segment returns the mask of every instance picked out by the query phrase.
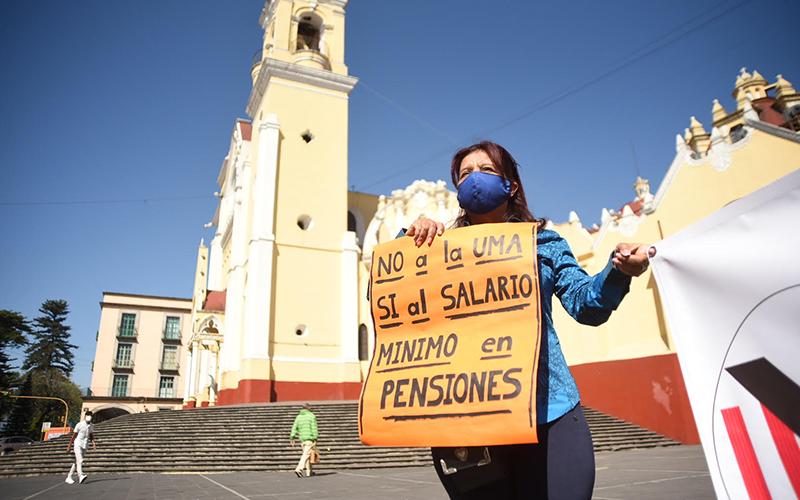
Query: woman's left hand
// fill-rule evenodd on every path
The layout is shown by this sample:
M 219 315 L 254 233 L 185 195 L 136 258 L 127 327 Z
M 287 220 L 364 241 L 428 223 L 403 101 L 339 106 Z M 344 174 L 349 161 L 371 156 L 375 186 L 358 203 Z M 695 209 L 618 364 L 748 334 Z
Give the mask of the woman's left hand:
M 616 248 L 612 260 L 614 267 L 625 274 L 636 277 L 640 275 L 646 271 L 649 265 L 649 258 L 655 255 L 655 248 L 647 244 L 637 243 L 619 243 Z

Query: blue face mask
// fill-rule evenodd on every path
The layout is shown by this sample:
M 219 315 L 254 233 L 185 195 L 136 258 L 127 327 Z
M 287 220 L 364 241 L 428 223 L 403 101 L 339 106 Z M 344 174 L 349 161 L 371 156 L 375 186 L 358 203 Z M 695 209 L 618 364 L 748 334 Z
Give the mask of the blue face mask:
M 461 207 L 469 213 L 480 214 L 484 214 L 496 209 L 509 199 L 511 194 L 511 184 L 509 180 L 497 175 L 490 174 L 482 172 L 472 172 L 458 187 L 458 193 L 457 198 Z

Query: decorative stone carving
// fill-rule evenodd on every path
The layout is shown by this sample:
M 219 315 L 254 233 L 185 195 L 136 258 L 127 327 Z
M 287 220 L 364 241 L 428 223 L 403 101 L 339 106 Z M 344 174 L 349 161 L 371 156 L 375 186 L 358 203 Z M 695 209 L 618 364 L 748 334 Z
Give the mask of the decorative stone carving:
M 376 245 L 394 238 L 403 229 L 408 227 L 413 221 L 422 216 L 441 222 L 448 226 L 454 222 L 460 210 L 458 204 L 456 193 L 448 189 L 446 183 L 441 180 L 434 182 L 423 180 L 416 180 L 406 188 L 394 190 L 388 198 L 383 195 L 379 197 L 377 210 L 366 231 L 362 256 L 362 261 L 369 267 L 371 263 L 372 251 Z

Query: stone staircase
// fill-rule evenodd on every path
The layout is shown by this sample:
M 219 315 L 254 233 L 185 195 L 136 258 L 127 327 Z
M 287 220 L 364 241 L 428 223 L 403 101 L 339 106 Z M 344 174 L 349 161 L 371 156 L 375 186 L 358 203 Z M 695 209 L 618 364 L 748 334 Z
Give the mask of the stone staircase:
M 291 448 L 287 439 L 293 420 L 300 408 L 298 404 L 263 404 L 141 413 L 118 417 L 96 425 L 97 450 L 89 450 L 85 464 L 85 472 L 127 473 L 140 472 L 209 472 L 289 470 L 295 466 L 299 457 L 299 447 Z M 311 405 L 318 418 L 322 462 L 315 470 L 332 470 L 431 465 L 430 450 L 423 448 L 385 448 L 363 446 L 357 436 L 357 402 L 320 402 Z M 680 444 L 663 436 L 593 410 L 585 408 L 586 416 L 592 431 L 596 451 L 603 451 L 674 445 Z M 65 452 L 68 438 L 63 436 L 49 442 L 35 443 L 0 459 L 0 477 L 7 476 L 67 472 L 73 457 Z

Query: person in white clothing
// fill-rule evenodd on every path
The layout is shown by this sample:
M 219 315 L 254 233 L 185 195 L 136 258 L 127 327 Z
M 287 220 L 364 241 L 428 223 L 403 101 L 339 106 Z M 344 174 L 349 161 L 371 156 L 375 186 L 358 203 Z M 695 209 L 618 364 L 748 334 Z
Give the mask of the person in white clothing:
M 75 461 L 72 465 L 65 482 L 69 484 L 74 484 L 73 475 L 77 469 L 79 483 L 84 483 L 87 477 L 83 472 L 82 468 L 83 458 L 90 440 L 96 451 L 96 444 L 93 433 L 93 427 L 91 423 L 92 417 L 92 411 L 87 411 L 83 420 L 76 425 L 70 439 L 67 449 L 67 453 L 69 454 L 74 444 Z

